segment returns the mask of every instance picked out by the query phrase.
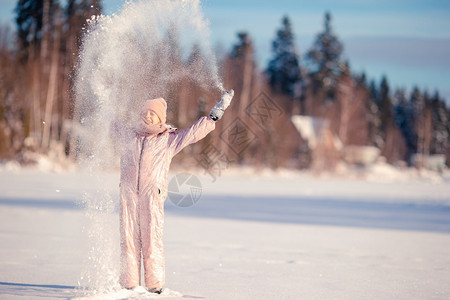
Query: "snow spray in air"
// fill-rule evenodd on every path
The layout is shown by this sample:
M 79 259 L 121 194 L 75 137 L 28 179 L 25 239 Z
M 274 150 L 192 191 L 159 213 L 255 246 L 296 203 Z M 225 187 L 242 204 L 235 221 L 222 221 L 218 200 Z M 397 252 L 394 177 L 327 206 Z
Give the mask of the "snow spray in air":
M 110 195 L 111 188 L 101 179 L 100 171 L 117 165 L 118 159 L 117 145 L 111 135 L 112 124 L 118 121 L 133 125 L 137 119 L 141 104 L 146 100 L 159 97 L 166 98 L 170 110 L 171 106 L 170 91 L 182 80 L 194 81 L 199 86 L 223 92 L 224 89 L 218 75 L 216 60 L 209 44 L 209 29 L 207 20 L 204 18 L 199 0 L 149 0 L 126 3 L 119 13 L 111 16 L 93 16 L 88 22 L 81 48 L 74 89 L 76 97 L 76 104 L 74 108 L 74 119 L 81 121 L 74 128 L 73 134 L 77 142 L 79 160 L 90 168 L 93 177 L 97 176 L 98 189 L 96 194 L 86 194 L 82 203 L 86 207 L 88 223 L 85 227 L 91 244 L 88 263 L 79 285 L 101 293 L 118 289 L 119 267 L 119 251 L 117 205 L 118 207 L 118 189 L 114 196 Z M 193 48 L 200 50 L 202 62 L 194 64 L 186 62 L 176 64 L 177 57 L 182 57 Z

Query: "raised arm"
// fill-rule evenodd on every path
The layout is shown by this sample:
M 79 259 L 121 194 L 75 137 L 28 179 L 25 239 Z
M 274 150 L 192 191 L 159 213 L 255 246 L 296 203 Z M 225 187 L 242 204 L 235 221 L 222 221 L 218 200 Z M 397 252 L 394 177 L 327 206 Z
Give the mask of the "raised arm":
M 171 135 L 169 138 L 169 147 L 173 149 L 174 156 L 179 152 L 185 147 L 202 139 L 215 128 L 215 121 L 219 120 L 222 116 L 227 107 L 229 106 L 234 95 L 234 90 L 230 90 L 222 94 L 221 101 L 216 104 L 212 109 L 209 116 L 202 117 L 191 126 L 189 128 L 176 132 L 170 133 Z
M 170 133 L 169 142 L 169 147 L 173 149 L 173 155 L 175 155 L 181 151 L 185 147 L 198 141 L 202 139 L 215 128 L 215 121 L 210 117 L 203 116 L 193 124 L 193 125 L 186 129 Z

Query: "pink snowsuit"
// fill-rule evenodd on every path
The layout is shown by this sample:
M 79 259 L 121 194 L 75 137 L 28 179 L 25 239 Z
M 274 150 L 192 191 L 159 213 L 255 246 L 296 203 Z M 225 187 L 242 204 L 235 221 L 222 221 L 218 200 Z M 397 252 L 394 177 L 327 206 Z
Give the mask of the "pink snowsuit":
M 165 283 L 165 262 L 163 245 L 164 203 L 167 196 L 168 176 L 169 167 L 173 156 L 180 152 L 183 148 L 202 139 L 215 128 L 215 122 L 209 117 L 202 117 L 189 128 L 179 131 L 172 129 L 167 130 L 159 134 L 149 135 L 144 135 L 134 132 L 126 138 L 121 161 L 120 196 L 120 223 L 121 245 L 121 270 L 120 283 L 123 287 L 130 288 L 140 286 L 141 252 L 143 260 L 145 273 L 145 287 L 161 289 Z

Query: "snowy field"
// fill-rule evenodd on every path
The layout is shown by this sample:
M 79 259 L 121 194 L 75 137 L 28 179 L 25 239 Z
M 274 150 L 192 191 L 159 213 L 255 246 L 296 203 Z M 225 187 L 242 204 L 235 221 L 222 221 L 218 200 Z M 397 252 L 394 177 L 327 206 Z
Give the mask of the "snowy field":
M 393 174 L 374 170 L 366 179 L 329 177 L 315 177 L 310 174 L 286 172 L 282 173 L 241 171 L 231 170 L 214 181 L 200 170 L 191 172 L 199 177 L 203 191 L 196 205 L 186 208 L 177 207 L 167 200 L 165 235 L 167 286 L 166 296 L 151 297 L 169 299 L 414 299 L 450 299 L 450 177 L 448 173 L 442 177 L 432 176 L 421 177 L 403 173 Z M 84 171 L 46 172 L 35 169 L 13 169 L 0 167 L 0 299 L 52 299 L 82 297 L 89 299 L 144 299 L 151 295 L 124 291 L 94 296 L 80 294 L 78 283 L 88 254 L 89 242 L 82 227 L 87 223 L 85 212 L 78 203 L 84 193 L 98 189 L 98 182 Z M 99 174 L 114 198 L 118 199 L 118 173 Z M 118 244 L 118 214 L 114 214 L 109 222 Z M 170 297 L 170 290 L 181 293 L 181 297 Z

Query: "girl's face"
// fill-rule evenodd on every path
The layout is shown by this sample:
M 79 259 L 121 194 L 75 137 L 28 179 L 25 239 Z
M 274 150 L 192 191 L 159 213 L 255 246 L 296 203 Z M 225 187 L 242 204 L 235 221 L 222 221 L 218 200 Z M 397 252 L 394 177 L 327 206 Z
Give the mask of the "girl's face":
M 148 110 L 142 114 L 142 118 L 146 124 L 159 124 L 161 121 L 156 113 L 152 110 Z

